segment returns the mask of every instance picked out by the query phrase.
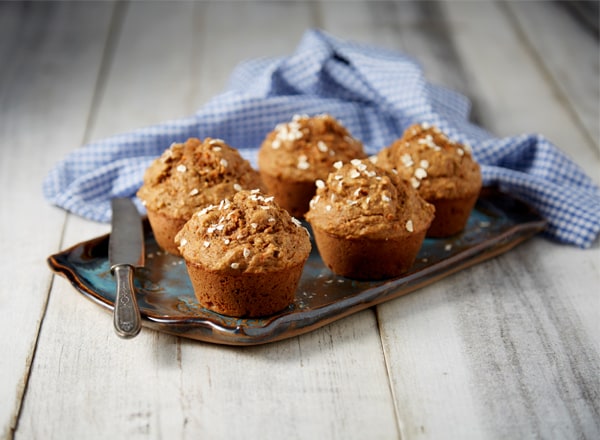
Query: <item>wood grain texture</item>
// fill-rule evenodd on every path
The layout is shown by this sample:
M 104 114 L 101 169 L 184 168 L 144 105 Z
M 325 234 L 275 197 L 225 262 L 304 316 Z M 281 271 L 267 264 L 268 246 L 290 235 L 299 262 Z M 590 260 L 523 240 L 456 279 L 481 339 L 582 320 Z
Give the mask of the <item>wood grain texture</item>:
M 590 142 L 600 151 L 600 83 L 598 79 L 600 72 L 600 58 L 598 54 L 598 2 L 575 2 L 571 5 L 546 2 L 541 3 L 529 2 L 507 2 L 506 8 L 512 18 L 518 24 L 519 32 L 532 52 L 532 58 L 540 64 L 542 69 L 549 77 L 558 98 L 566 101 L 565 107 L 572 108 L 575 121 L 580 123 Z M 581 15 L 573 14 L 569 7 L 577 7 L 576 3 L 589 3 L 590 10 L 582 10 Z M 594 21 L 594 3 L 596 32 L 586 32 L 584 16 Z M 549 29 L 560 29 L 560 32 L 550 32 Z M 577 71 L 577 76 L 572 74 L 573 69 Z
M 598 266 L 592 264 L 588 270 L 577 269 L 577 265 L 599 256 L 596 248 L 586 255 L 576 251 L 568 253 L 539 239 L 504 256 L 407 297 L 378 307 L 378 316 L 402 432 L 406 438 L 508 438 L 525 436 L 594 438 L 598 431 L 595 415 L 598 411 L 598 320 L 599 302 L 588 286 L 598 285 Z M 493 132 L 500 132 L 499 122 L 507 124 L 507 133 L 538 120 L 541 133 L 558 131 L 547 118 L 566 119 L 570 119 L 572 132 L 577 132 L 577 124 L 570 116 L 569 104 L 553 95 L 554 84 L 531 56 L 524 51 L 516 63 L 507 63 L 501 52 L 515 56 L 524 50 L 522 36 L 515 32 L 514 23 L 500 6 L 426 4 L 378 4 L 370 8 L 356 3 L 350 15 L 353 24 L 336 22 L 341 29 L 362 29 L 355 22 L 363 16 L 375 23 L 376 33 L 367 33 L 372 42 L 403 50 L 419 59 L 428 77 L 440 84 L 468 91 L 467 96 L 476 103 L 472 117 Z M 559 267 L 560 279 L 582 279 L 583 290 L 548 283 Z M 587 170 L 598 169 L 598 163 L 584 135 L 578 138 L 579 146 L 592 161 Z M 527 73 L 524 78 L 510 74 L 515 65 Z M 534 85 L 524 94 L 515 80 Z M 573 134 L 562 135 L 563 142 L 572 144 Z M 504 96 L 499 96 L 504 86 L 514 88 Z M 538 39 L 547 35 L 537 25 Z M 333 16 L 336 5 L 330 5 L 328 14 Z M 590 74 L 586 83 L 594 88 Z M 577 360 L 574 353 L 579 353 L 584 360 Z M 483 115 L 476 113 L 482 105 Z M 533 108 L 545 102 L 547 106 Z M 543 257 L 546 251 L 553 257 Z
M 479 400 L 488 411 L 478 411 L 490 432 L 503 437 L 519 436 L 522 432 L 538 433 L 541 437 L 596 438 L 600 433 L 599 412 L 600 406 L 596 396 L 600 371 L 597 347 L 597 332 L 588 333 L 581 323 L 586 317 L 579 314 L 568 293 L 571 289 L 549 282 L 547 275 L 551 269 L 545 266 L 547 261 L 539 256 L 548 249 L 547 243 L 537 240 L 514 250 L 513 258 L 499 258 L 492 264 L 475 268 L 473 278 L 486 276 L 499 281 L 489 285 L 488 289 L 463 300 L 464 291 L 453 289 L 450 294 L 462 305 L 457 317 L 462 338 L 468 345 L 470 370 L 474 372 L 472 385 Z M 563 263 L 556 269 L 593 284 L 599 281 L 597 272 L 585 273 L 569 264 L 562 255 L 553 258 Z M 596 299 L 587 306 L 600 305 Z
M 195 12 L 197 30 L 192 58 L 194 71 L 199 73 L 194 82 L 194 99 L 198 107 L 224 90 L 231 72 L 239 63 L 249 59 L 289 55 L 294 50 L 304 31 L 308 28 L 314 26 L 313 16 L 314 2 L 271 2 L 267 5 L 254 2 L 229 2 L 200 2 L 195 5 Z
M 431 81 L 464 92 L 474 103 L 472 119 L 499 136 L 539 131 L 560 146 L 599 182 L 600 162 L 592 118 L 597 87 L 597 66 L 584 55 L 598 49 L 598 42 L 555 5 L 502 2 L 198 2 L 0 3 L 0 242 L 6 250 L 0 258 L 2 272 L 0 342 L 12 354 L 0 360 L 2 402 L 0 406 L 0 438 L 184 438 L 400 438 L 405 439 L 600 438 L 600 296 L 600 245 L 585 251 L 536 238 L 499 257 L 459 273 L 419 291 L 293 339 L 257 347 L 226 347 L 186 340 L 145 329 L 133 340 L 119 340 L 112 328 L 112 316 L 79 295 L 64 278 L 53 279 L 44 261 L 48 254 L 107 232 L 110 226 L 84 220 L 47 205 L 40 193 L 42 177 L 59 158 L 86 141 L 189 114 L 225 88 L 230 71 L 245 58 L 291 54 L 305 29 L 317 26 L 340 37 L 400 50 L 418 59 Z M 585 63 L 582 69 L 564 69 L 565 63 Z M 573 44 L 584 49 L 584 54 L 570 52 Z
M 451 34 L 463 63 L 469 66 L 472 91 L 478 95 L 478 111 L 481 124 L 497 136 L 511 136 L 523 133 L 541 133 L 571 156 L 584 171 L 598 182 L 600 178 L 598 171 L 598 155 L 585 134 L 580 131 L 580 125 L 572 117 L 572 109 L 564 107 L 564 100 L 556 95 L 553 83 L 548 83 L 545 72 L 531 56 L 519 33 L 515 32 L 511 19 L 502 4 L 490 3 L 479 3 L 475 5 L 457 3 L 450 6 L 444 4 Z M 577 77 L 582 81 L 594 82 L 594 77 L 583 75 Z
M 105 75 L 99 95 L 98 106 L 90 124 L 90 139 L 97 139 L 172 119 L 186 116 L 194 110 L 190 97 L 196 73 L 191 70 L 189 61 L 192 56 L 194 39 L 193 3 L 143 2 L 123 3 L 116 11 L 111 38 L 112 45 L 108 47 L 103 68 Z
M 507 255 L 483 264 L 420 292 L 418 298 L 403 299 L 378 307 L 386 355 L 391 365 L 397 366 L 397 373 L 391 372 L 395 394 L 454 395 L 451 406 L 446 399 L 422 401 L 406 405 L 405 433 L 410 437 L 436 438 L 449 434 L 454 438 L 505 438 L 529 436 L 578 438 L 593 438 L 599 433 L 596 420 L 598 380 L 598 300 L 592 294 L 592 286 L 597 285 L 598 265 L 592 263 L 589 271 L 577 270 L 577 265 L 598 259 L 597 248 L 586 254 L 570 252 L 535 239 Z M 509 124 L 515 130 L 521 123 L 540 123 L 540 132 L 557 132 L 551 118 L 561 119 L 563 128 L 569 112 L 560 100 L 552 100 L 552 84 L 547 84 L 544 76 L 524 54 L 516 63 L 524 74 L 515 86 L 509 73 L 515 64 L 507 64 L 502 53 L 517 56 L 522 49 L 521 42 L 511 37 L 513 24 L 493 5 L 466 7 L 447 7 L 449 27 L 464 73 L 478 82 L 471 86 L 483 108 L 482 121 L 490 131 L 500 132 L 499 122 Z M 577 157 L 588 154 L 588 170 L 598 166 L 592 150 L 581 135 Z M 558 279 L 582 279 L 581 288 L 554 285 L 551 281 L 559 273 Z M 443 326 L 445 331 L 442 337 L 423 325 L 423 321 Z M 522 109 L 545 102 L 546 106 L 534 114 Z M 510 102 L 499 95 L 506 86 L 511 87 Z M 406 369 L 412 372 L 410 379 L 395 381 Z M 397 318 L 399 313 L 412 319 L 402 325 Z M 429 294 L 431 302 L 424 309 L 419 307 Z M 518 90 L 524 84 L 534 85 L 525 93 Z M 401 331 L 421 331 L 412 338 Z M 433 310 L 442 310 L 433 318 L 429 317 Z M 508 105 L 523 106 L 511 109 L 508 116 Z M 418 351 L 424 344 L 428 354 Z M 439 69 L 452 64 L 440 62 Z M 449 420 L 462 420 L 455 426 Z M 490 52 L 491 41 L 497 49 Z M 417 370 L 416 363 L 426 364 Z M 489 39 L 475 38 L 485 34 Z M 577 360 L 575 352 L 585 360 Z
M 83 24 L 80 19 L 84 12 L 81 5 L 65 5 L 0 3 L 0 141 L 2 158 L 0 162 L 0 241 L 3 251 L 0 255 L 0 275 L 3 281 L 0 293 L 2 347 L 9 353 L 0 359 L 0 379 L 2 394 L 0 401 L 0 437 L 10 436 L 16 424 L 42 319 L 52 278 L 45 262 L 46 256 L 60 248 L 65 213 L 47 205 L 41 194 L 42 178 L 56 161 L 82 141 L 86 123 L 86 112 L 91 102 L 111 9 L 111 5 L 89 5 L 88 12 L 96 16 L 95 22 Z

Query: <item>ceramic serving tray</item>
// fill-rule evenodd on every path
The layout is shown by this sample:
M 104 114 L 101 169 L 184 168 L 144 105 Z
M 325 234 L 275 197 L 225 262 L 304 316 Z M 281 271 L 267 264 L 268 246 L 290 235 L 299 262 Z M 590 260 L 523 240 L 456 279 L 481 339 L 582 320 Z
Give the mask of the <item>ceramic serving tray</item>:
M 143 326 L 183 337 L 214 343 L 233 345 L 251 345 L 272 342 L 308 332 L 356 312 L 416 290 L 456 272 L 505 252 L 543 229 L 545 222 L 522 203 L 505 194 L 489 189 L 483 192 L 463 232 L 447 239 L 426 239 L 412 269 L 402 277 L 383 281 L 355 281 L 335 275 L 323 264 L 313 240 L 313 250 L 306 264 L 292 305 L 276 315 L 258 319 L 247 319 L 224 316 L 203 308 L 196 300 L 183 260 L 159 250 L 148 223 L 144 221 L 146 253 L 146 267 L 136 270 L 135 281 Z M 116 284 L 109 270 L 108 253 L 109 234 L 79 244 L 49 257 L 48 262 L 53 271 L 66 277 L 79 292 L 107 310 L 113 310 Z

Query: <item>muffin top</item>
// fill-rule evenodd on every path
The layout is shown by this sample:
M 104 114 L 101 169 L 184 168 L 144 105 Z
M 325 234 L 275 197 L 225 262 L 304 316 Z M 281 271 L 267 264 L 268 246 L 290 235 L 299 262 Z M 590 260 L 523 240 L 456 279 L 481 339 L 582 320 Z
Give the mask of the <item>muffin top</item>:
M 264 195 L 258 190 L 244 190 L 235 194 L 231 200 L 225 199 L 216 205 L 210 205 L 199 211 L 184 225 L 175 238 L 182 256 L 186 261 L 201 265 L 208 270 L 221 271 L 230 271 L 234 273 L 260 273 L 277 271 L 304 263 L 310 252 L 311 246 L 308 232 L 297 219 L 290 216 L 287 211 L 279 207 L 273 199 Z
M 318 180 L 316 193 L 310 203 L 310 208 L 306 216 L 310 224 L 334 235 L 349 238 L 365 237 L 379 239 L 402 237 L 428 228 L 433 218 L 435 208 L 420 197 L 416 190 L 408 183 L 399 178 L 395 173 L 381 169 L 368 160 L 355 159 L 345 164 L 338 162 L 334 164 L 335 171 L 329 174 L 326 181 Z
M 426 124 L 416 124 L 411 126 L 404 132 L 403 136 L 384 149 L 376 156 L 378 165 L 387 169 L 395 169 L 401 177 L 409 182 L 414 188 L 418 189 L 420 195 L 427 200 L 432 200 L 444 198 L 458 198 L 470 195 L 480 190 L 482 182 L 479 165 L 473 160 L 470 147 L 453 141 L 437 128 Z
M 258 172 L 252 168 L 249 162 L 241 157 L 238 151 L 219 139 L 206 138 L 202 141 L 196 138 L 190 138 L 184 143 L 174 143 L 158 158 L 154 160 L 145 173 L 143 186 L 139 190 L 137 194 L 147 208 L 160 211 L 169 216 L 188 218 L 198 209 L 211 204 L 215 204 L 243 189 L 263 188 Z
M 354 158 L 366 158 L 362 143 L 351 136 L 347 129 L 331 116 L 326 114 L 312 117 L 296 115 L 291 122 L 278 124 L 273 131 L 268 134 L 262 144 L 258 154 L 259 169 L 271 175 L 297 181 L 314 181 L 319 178 L 325 179 L 332 168 L 333 163 L 340 160 L 348 161 Z

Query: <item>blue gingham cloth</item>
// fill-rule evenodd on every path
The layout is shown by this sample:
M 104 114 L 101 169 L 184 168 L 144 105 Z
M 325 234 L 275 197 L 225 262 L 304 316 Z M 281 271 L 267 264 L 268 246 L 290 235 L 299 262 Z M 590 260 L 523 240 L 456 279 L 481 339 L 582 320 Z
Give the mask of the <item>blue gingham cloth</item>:
M 503 190 L 524 200 L 537 210 L 548 222 L 545 234 L 560 242 L 589 248 L 600 230 L 600 189 L 568 157 L 541 135 L 524 135 L 499 139 L 468 121 L 470 105 L 465 96 L 429 83 L 416 61 L 400 53 L 341 40 L 317 30 L 309 30 L 304 35 L 294 53 L 290 57 L 251 60 L 241 64 L 232 74 L 227 90 L 211 100 L 193 115 L 92 142 L 72 152 L 50 171 L 43 184 L 44 194 L 48 201 L 76 214 L 98 221 L 110 221 L 110 198 L 128 196 L 133 197 L 141 184 L 144 171 L 172 142 L 182 142 L 191 137 L 209 137 L 225 139 L 256 167 L 256 153 L 265 135 L 279 123 L 290 120 L 295 114 L 331 114 L 347 127 L 354 136 L 362 140 L 368 153 L 374 153 L 400 136 L 410 124 L 426 122 L 437 126 L 455 140 L 472 145 L 475 159 L 482 165 L 483 185 L 497 185 Z M 139 201 L 135 199 L 139 209 L 144 211 Z

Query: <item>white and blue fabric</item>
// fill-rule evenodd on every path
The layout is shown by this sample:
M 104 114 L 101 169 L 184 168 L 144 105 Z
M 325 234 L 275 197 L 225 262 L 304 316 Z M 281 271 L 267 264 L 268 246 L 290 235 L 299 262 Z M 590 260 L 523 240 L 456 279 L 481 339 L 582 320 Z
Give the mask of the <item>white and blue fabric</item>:
M 560 242 L 589 248 L 600 231 L 600 190 L 571 159 L 541 135 L 496 138 L 468 120 L 470 103 L 463 95 L 428 83 L 416 61 L 400 53 L 340 40 L 319 30 L 308 30 L 290 57 L 251 60 L 241 64 L 233 73 L 226 91 L 212 99 L 193 115 L 95 141 L 73 151 L 50 171 L 44 182 L 43 191 L 48 201 L 76 214 L 97 221 L 110 221 L 110 199 L 114 197 L 134 197 L 141 184 L 144 171 L 172 142 L 182 142 L 191 137 L 210 137 L 223 139 L 256 166 L 256 153 L 263 139 L 278 123 L 288 121 L 296 114 L 312 115 L 326 113 L 333 115 L 357 138 L 363 142 L 368 153 L 374 153 L 398 138 L 410 124 L 426 122 L 437 126 L 452 139 L 471 145 L 476 159 L 482 166 L 484 185 L 497 185 L 502 190 L 522 199 L 539 212 L 548 222 L 544 234 Z M 139 209 L 144 209 L 136 198 Z

